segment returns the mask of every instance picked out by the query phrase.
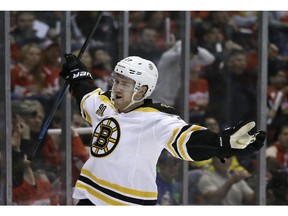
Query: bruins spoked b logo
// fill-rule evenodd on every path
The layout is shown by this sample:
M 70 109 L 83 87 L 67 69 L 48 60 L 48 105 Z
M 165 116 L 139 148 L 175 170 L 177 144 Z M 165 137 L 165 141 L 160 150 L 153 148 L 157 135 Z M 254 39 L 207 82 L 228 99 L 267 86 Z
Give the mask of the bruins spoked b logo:
M 118 122 L 113 118 L 105 118 L 98 124 L 94 131 L 92 140 L 92 144 L 90 149 L 91 153 L 94 157 L 103 157 L 109 155 L 116 147 L 119 141 L 120 135 L 120 128 Z

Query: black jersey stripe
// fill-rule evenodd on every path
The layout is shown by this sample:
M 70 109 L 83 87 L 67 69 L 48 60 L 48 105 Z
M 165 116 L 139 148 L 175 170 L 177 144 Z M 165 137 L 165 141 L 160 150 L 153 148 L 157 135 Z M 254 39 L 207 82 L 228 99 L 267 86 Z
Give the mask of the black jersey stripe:
M 179 138 L 182 134 L 183 133 L 188 129 L 192 126 L 191 125 L 187 125 L 183 127 L 182 128 L 176 137 L 173 143 L 172 144 L 173 149 L 174 149 L 178 156 L 178 157 L 183 159 L 181 155 L 178 150 L 177 142 Z
M 129 197 L 118 193 L 112 190 L 110 190 L 101 186 L 90 179 L 84 176 L 80 175 L 78 179 L 79 180 L 91 186 L 95 189 L 102 192 L 103 193 L 120 200 L 131 203 L 142 205 L 156 205 L 157 200 L 146 200 Z

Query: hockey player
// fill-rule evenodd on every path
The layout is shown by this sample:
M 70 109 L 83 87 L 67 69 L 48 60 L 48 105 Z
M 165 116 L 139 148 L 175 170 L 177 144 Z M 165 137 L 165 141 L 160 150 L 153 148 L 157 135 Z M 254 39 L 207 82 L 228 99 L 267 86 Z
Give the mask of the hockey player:
M 196 161 L 208 159 L 215 156 L 222 160 L 233 155 L 248 156 L 259 150 L 263 145 L 266 135 L 262 130 L 252 134 L 248 133 L 256 126 L 254 122 L 243 122 L 218 134 L 198 125 L 189 125 L 178 116 L 173 108 L 160 103 L 155 104 L 148 98 L 156 86 L 158 75 L 157 69 L 151 61 L 135 56 L 128 57 L 118 62 L 112 75 L 113 83 L 111 91 L 105 92 L 94 86 L 91 75 L 86 68 L 74 54 L 65 54 L 66 61 L 60 75 L 69 82 L 71 94 L 76 98 L 83 118 L 90 123 L 93 128 L 93 134 L 90 149 L 90 157 L 83 166 L 73 193 L 73 198 L 78 199 L 78 205 L 155 205 L 157 200 L 156 165 L 162 149 L 168 150 L 174 157 L 188 161 Z

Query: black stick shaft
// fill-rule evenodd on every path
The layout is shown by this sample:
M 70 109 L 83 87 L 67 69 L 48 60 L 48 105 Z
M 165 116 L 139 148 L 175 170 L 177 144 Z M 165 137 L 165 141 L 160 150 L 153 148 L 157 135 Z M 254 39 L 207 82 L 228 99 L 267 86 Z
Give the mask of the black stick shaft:
M 96 20 L 96 22 L 92 29 L 81 48 L 81 49 L 78 55 L 78 58 L 81 59 L 83 54 L 85 51 L 93 36 L 95 31 L 99 25 L 100 21 L 102 17 L 103 13 L 101 10 L 98 14 L 98 16 Z
M 27 159 L 31 161 L 35 156 L 37 152 L 39 147 L 42 143 L 45 135 L 46 134 L 51 122 L 58 107 L 62 100 L 64 94 L 67 88 L 69 83 L 66 80 L 64 84 L 58 94 L 55 100 L 55 102 L 49 115 L 46 119 L 43 125 L 39 135 L 38 137 L 37 144 L 33 147 L 33 151 L 30 156 L 29 154 Z M 103 13 L 101 10 L 98 14 L 98 16 L 95 24 L 91 30 L 83 45 L 82 46 L 80 51 L 77 57 L 80 59 L 85 51 L 93 36 L 95 31 L 99 25 L 100 21 L 102 17 Z

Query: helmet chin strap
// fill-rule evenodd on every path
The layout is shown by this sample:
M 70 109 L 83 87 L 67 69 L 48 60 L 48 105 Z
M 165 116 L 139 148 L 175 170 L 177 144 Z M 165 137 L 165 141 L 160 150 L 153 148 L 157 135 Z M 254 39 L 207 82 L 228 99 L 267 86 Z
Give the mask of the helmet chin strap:
M 138 102 L 140 102 L 144 100 L 145 98 L 144 96 L 142 99 L 138 100 L 134 100 L 134 96 L 136 95 L 137 91 L 138 90 L 134 90 L 133 94 L 131 98 L 131 102 L 125 107 L 122 109 L 122 112 L 127 109 L 134 104 Z
M 142 99 L 138 100 L 134 100 L 134 96 L 135 96 L 138 90 L 134 90 L 133 95 L 132 93 L 131 101 L 127 106 L 122 109 L 122 112 L 127 109 L 134 104 L 138 102 L 140 102 L 144 100 L 145 98 L 144 96 Z M 111 96 L 111 100 L 113 103 L 114 105 L 114 96 L 113 89 L 112 87 Z

